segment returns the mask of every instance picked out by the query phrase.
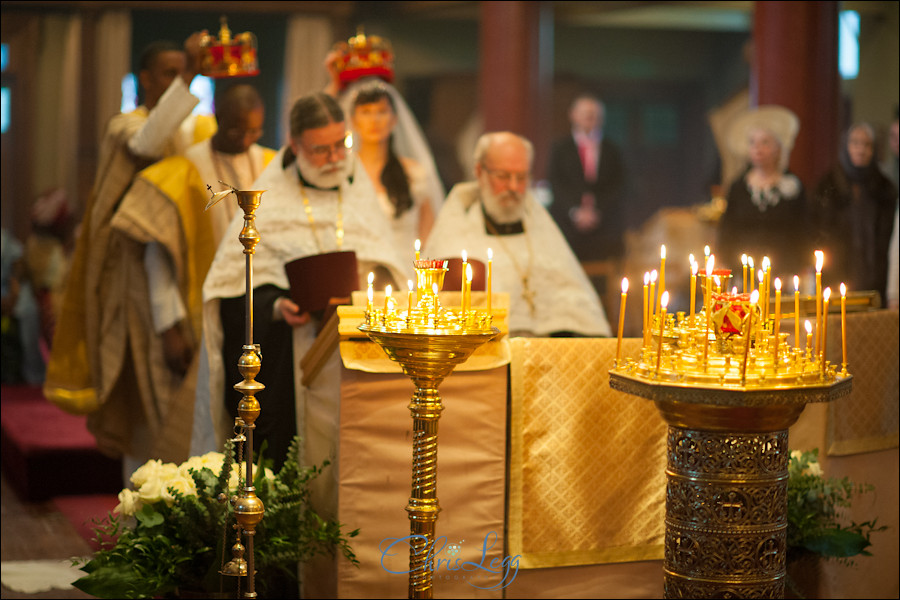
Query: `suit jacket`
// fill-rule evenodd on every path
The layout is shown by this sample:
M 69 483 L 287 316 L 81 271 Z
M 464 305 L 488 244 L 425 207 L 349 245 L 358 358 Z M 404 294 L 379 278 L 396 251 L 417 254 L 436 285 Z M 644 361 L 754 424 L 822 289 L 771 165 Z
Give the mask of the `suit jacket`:
M 551 150 L 548 178 L 553 195 L 553 201 L 549 210 L 580 261 L 597 260 L 622 256 L 624 249 L 624 201 L 622 192 L 624 187 L 624 171 L 620 151 L 614 143 L 604 138 L 601 142 L 597 178 L 595 182 L 586 181 L 575 141 L 571 134 L 556 141 Z M 586 192 L 593 193 L 596 207 L 600 214 L 600 221 L 596 229 L 585 232 L 576 229 L 570 215 L 571 211 L 580 205 L 582 196 Z

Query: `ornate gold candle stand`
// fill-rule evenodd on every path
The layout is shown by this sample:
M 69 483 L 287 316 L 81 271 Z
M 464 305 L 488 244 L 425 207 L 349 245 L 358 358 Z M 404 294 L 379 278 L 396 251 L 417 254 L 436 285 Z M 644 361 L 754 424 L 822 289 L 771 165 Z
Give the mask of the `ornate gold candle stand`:
M 458 365 L 466 361 L 476 349 L 496 336 L 500 331 L 492 325 L 492 317 L 483 310 L 465 309 L 466 301 L 463 297 L 463 308 L 457 310 L 442 307 L 437 294 L 441 287 L 447 268 L 432 261 L 416 261 L 418 300 L 404 312 L 394 308 L 390 297 L 382 310 L 371 306 L 366 310 L 365 323 L 359 327 L 370 339 L 379 344 L 390 358 L 400 364 L 404 373 L 414 382 L 415 390 L 409 407 L 413 420 L 413 454 L 411 495 L 406 509 L 409 515 L 411 536 L 408 598 L 433 598 L 431 555 L 435 539 L 435 526 L 440 508 L 436 492 L 437 482 L 438 423 L 443 407 L 437 387 Z
M 665 598 L 780 598 L 784 596 L 787 522 L 788 428 L 795 422 L 807 403 L 831 401 L 851 393 L 851 377 L 803 352 L 789 348 L 782 336 L 774 336 L 764 326 L 754 330 L 744 318 L 751 345 L 742 335 L 729 336 L 727 345 L 710 333 L 710 340 L 704 339 L 706 318 L 702 312 L 693 323 L 671 319 L 665 326 L 661 344 L 658 333 L 637 359 L 627 359 L 609 371 L 611 388 L 653 401 L 668 425 L 665 553 L 664 558 Z M 776 343 L 782 345 L 776 361 L 773 351 Z
M 259 206 L 263 191 L 243 191 L 233 188 L 229 191 L 214 194 L 207 208 L 221 200 L 231 192 L 237 196 L 238 205 L 244 211 L 244 225 L 239 235 L 246 261 L 245 274 L 245 306 L 246 316 L 245 343 L 242 347 L 243 351 L 238 363 L 238 368 L 243 380 L 232 387 L 243 395 L 238 406 L 238 416 L 235 420 L 235 429 L 238 434 L 234 441 L 238 442 L 239 456 L 245 455 L 244 482 L 239 494 L 230 499 L 237 523 L 238 538 L 232 549 L 233 559 L 222 568 L 221 574 L 240 577 L 248 576 L 248 583 L 243 598 L 256 598 L 253 542 L 256 527 L 264 517 L 264 505 L 256 494 L 253 484 L 253 432 L 261 407 L 255 395 L 266 387 L 254 379 L 261 367 L 260 347 L 253 343 L 253 303 L 252 258 L 260 238 L 255 226 L 255 211 Z M 246 539 L 246 544 L 241 544 L 241 533 Z M 246 549 L 247 559 L 242 558 Z M 246 448 L 246 452 L 241 452 L 241 447 Z M 240 594 L 240 578 L 238 588 Z

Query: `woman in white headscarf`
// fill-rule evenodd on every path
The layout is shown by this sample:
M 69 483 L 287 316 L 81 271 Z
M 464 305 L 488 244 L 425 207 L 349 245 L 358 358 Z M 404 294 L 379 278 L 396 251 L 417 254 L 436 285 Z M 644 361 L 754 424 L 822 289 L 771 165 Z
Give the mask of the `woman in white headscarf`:
M 790 153 L 799 128 L 799 119 L 787 108 L 771 105 L 752 109 L 735 118 L 729 129 L 728 142 L 732 151 L 747 162 L 742 175 L 731 184 L 727 196 L 727 207 L 719 223 L 716 264 L 734 270 L 741 264 L 741 254 L 752 256 L 756 265 L 760 265 L 764 257 L 768 256 L 773 271 L 784 278 L 798 273 L 810 264 L 812 256 L 804 226 L 808 211 L 803 184 L 788 168 Z

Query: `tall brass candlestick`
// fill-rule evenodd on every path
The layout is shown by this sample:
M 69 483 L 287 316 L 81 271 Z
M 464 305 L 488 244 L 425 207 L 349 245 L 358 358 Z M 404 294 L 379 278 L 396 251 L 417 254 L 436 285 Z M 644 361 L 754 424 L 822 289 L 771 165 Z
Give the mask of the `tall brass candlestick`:
M 239 235 L 246 258 L 245 300 L 246 322 L 246 343 L 243 347 L 243 353 L 238 363 L 238 369 L 244 380 L 233 387 L 243 395 L 238 406 L 238 422 L 246 438 L 245 483 L 239 494 L 232 502 L 236 519 L 246 539 L 248 585 L 244 597 L 256 599 L 254 554 L 253 543 L 256 527 L 264 516 L 264 505 L 255 493 L 253 485 L 253 431 L 262 407 L 254 396 L 266 387 L 254 379 L 262 366 L 258 347 L 253 342 L 253 304 L 252 257 L 260 238 L 254 224 L 255 212 L 259 205 L 263 191 L 235 191 L 239 205 L 244 213 L 244 225 Z
M 756 308 L 755 308 L 759 298 L 759 290 L 754 290 L 751 295 L 750 302 L 750 308 L 747 320 L 747 328 L 744 343 L 745 343 L 741 374 L 741 385 L 746 386 L 746 372 L 750 347 L 751 345 L 752 323 Z

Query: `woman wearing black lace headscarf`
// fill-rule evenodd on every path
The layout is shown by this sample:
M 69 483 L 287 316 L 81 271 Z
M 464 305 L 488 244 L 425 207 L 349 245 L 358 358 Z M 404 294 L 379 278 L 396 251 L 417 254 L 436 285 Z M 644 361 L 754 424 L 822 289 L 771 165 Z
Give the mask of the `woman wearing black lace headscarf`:
M 874 150 L 875 135 L 872 127 L 863 122 L 850 127 L 841 145 L 838 164 L 827 173 L 815 190 L 813 214 L 817 222 L 817 248 L 824 250 L 827 263 L 822 276 L 832 288 L 844 281 L 851 290 L 876 290 L 884 304 L 886 294 L 888 255 L 897 195 L 893 185 L 880 171 Z

